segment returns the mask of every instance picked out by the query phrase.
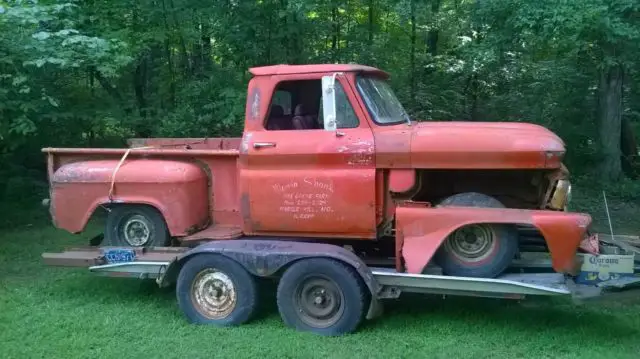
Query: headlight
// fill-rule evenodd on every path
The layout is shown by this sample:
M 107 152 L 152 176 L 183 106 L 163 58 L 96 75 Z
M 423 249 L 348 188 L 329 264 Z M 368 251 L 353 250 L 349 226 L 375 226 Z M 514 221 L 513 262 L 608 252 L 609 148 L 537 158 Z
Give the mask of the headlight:
M 567 207 L 571 199 L 571 183 L 567 180 L 558 180 L 552 195 L 549 201 L 549 207 L 556 210 L 566 210 Z

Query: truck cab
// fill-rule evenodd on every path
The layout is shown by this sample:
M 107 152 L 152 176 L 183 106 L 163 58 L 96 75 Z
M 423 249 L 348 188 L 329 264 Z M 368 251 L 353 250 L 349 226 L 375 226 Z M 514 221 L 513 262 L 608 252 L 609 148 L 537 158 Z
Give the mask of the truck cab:
M 104 236 L 107 245 L 165 246 L 175 239 L 182 245 L 192 241 L 266 237 L 282 240 L 301 239 L 379 248 L 379 244 L 391 242 L 390 250 L 380 255 L 393 258 L 396 270 L 421 274 L 430 263 L 436 262 L 446 275 L 494 277 L 506 269 L 518 252 L 518 226 L 530 227 L 539 232 L 551 254 L 554 270 L 568 273 L 576 269 L 575 255 L 586 237 L 590 216 L 565 211 L 572 191 L 562 161 L 565 151 L 563 140 L 541 126 L 520 123 L 440 122 L 420 122 L 411 119 L 387 82 L 388 74 L 378 69 L 360 65 L 276 65 L 249 69 L 253 76 L 248 85 L 244 132 L 240 139 L 136 139 L 128 149 L 47 149 L 51 192 L 51 212 L 56 226 L 77 234 L 99 206 L 109 211 Z
M 278 65 L 251 69 L 254 78 L 249 82 L 245 127 L 241 148 L 242 165 L 240 175 L 243 208 L 247 208 L 250 215 L 245 217 L 244 228 L 249 233 L 303 233 L 367 239 L 377 238 L 394 219 L 394 200 L 410 200 L 435 204 L 457 193 L 477 192 L 489 195 L 512 208 L 531 208 L 563 210 L 571 190 L 561 161 L 565 151 L 562 140 L 546 129 L 536 125 L 511 123 L 413 122 L 388 84 L 386 73 L 371 67 L 352 65 L 312 65 L 294 66 Z

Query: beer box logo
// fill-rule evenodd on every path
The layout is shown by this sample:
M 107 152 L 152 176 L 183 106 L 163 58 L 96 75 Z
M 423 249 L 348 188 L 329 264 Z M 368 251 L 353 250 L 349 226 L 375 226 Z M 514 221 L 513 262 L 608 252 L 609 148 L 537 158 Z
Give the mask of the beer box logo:
M 593 256 L 589 257 L 589 262 L 592 264 L 605 264 L 616 265 L 620 263 L 619 259 L 617 258 L 612 258 L 608 257 L 604 258 Z
M 619 279 L 628 276 L 633 276 L 634 270 L 634 255 L 603 255 L 581 254 L 579 256 L 583 259 L 580 272 L 577 278 L 577 283 L 589 284 L 593 284 L 606 281 Z

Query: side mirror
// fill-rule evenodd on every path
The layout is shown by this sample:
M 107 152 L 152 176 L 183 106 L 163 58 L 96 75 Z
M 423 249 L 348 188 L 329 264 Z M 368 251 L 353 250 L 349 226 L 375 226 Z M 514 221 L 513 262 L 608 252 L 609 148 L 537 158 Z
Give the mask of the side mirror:
M 336 105 L 335 84 L 336 74 L 335 74 L 328 76 L 322 76 L 322 93 L 323 115 L 324 129 L 327 131 L 337 131 L 336 114 Z

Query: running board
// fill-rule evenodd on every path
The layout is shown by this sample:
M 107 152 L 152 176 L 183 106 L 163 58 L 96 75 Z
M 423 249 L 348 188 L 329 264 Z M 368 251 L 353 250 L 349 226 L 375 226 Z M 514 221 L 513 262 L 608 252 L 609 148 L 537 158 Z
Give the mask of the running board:
M 396 298 L 403 292 L 489 297 L 508 298 L 520 299 L 527 295 L 541 295 L 550 296 L 571 294 L 571 289 L 567 286 L 564 275 L 557 273 L 511 274 L 504 275 L 497 278 L 477 278 L 419 274 L 398 273 L 394 270 L 385 268 L 372 268 L 373 274 L 379 284 L 383 287 L 380 296 L 384 298 Z

